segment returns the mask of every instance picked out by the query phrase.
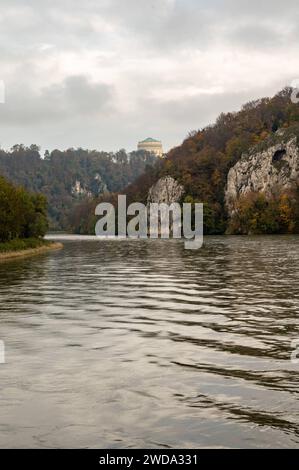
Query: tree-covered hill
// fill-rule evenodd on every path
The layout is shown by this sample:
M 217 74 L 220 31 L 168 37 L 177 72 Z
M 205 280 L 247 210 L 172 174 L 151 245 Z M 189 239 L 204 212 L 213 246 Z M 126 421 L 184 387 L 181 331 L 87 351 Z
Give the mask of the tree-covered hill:
M 135 201 L 146 202 L 148 191 L 151 185 L 161 177 L 168 175 L 173 177 L 185 187 L 184 202 L 204 202 L 204 214 L 205 232 L 213 234 L 224 233 L 231 229 L 233 233 L 246 233 L 249 229 L 239 230 L 238 224 L 231 227 L 225 204 L 225 191 L 228 173 L 231 167 L 235 165 L 242 155 L 254 147 L 270 141 L 278 129 L 299 125 L 299 105 L 292 102 L 291 97 L 292 89 L 286 88 L 273 97 L 260 99 L 245 104 L 239 112 L 221 114 L 214 124 L 199 130 L 191 132 L 181 145 L 171 150 L 165 159 L 159 161 L 154 168 L 150 168 L 125 190 L 128 197 L 128 203 Z M 292 223 L 281 225 L 268 219 L 275 216 L 284 218 L 284 214 L 279 212 L 281 207 L 289 211 L 288 218 L 297 218 L 299 203 L 298 191 L 291 194 L 282 195 L 284 204 L 278 199 L 274 201 L 263 200 L 264 208 L 259 210 L 259 197 L 251 196 L 248 201 L 243 201 L 243 209 L 248 216 L 257 217 L 263 217 L 265 210 L 268 214 L 263 225 L 264 232 L 273 232 L 273 226 L 278 232 L 288 230 L 287 226 L 298 231 L 298 224 L 296 220 Z M 79 207 L 73 217 L 73 227 L 75 231 L 92 232 L 94 225 L 94 219 L 93 212 L 97 202 L 103 198 L 96 198 L 87 205 Z M 110 199 L 116 199 L 111 194 Z
M 233 165 L 241 158 L 242 154 L 247 152 L 253 147 L 257 146 L 273 137 L 278 129 L 287 128 L 299 122 L 299 105 L 292 102 L 291 97 L 292 89 L 286 88 L 271 98 L 264 98 L 245 104 L 239 112 L 221 114 L 213 125 L 192 133 L 186 138 L 182 145 L 171 150 L 166 161 L 159 171 L 159 175 L 169 174 L 178 180 L 185 187 L 186 193 L 185 199 L 189 201 L 205 202 L 205 221 L 207 233 L 222 233 L 227 230 L 228 224 L 224 196 L 228 172 Z
M 147 165 L 153 165 L 156 159 L 153 155 L 140 151 L 128 154 L 123 150 L 113 154 L 94 150 L 70 149 L 63 151 L 55 150 L 50 153 L 46 151 L 43 159 L 40 154 L 39 149 L 35 144 L 28 147 L 21 145 L 16 145 L 9 151 L 0 150 L 0 175 L 4 176 L 9 180 L 31 191 L 43 193 L 47 198 L 50 228 L 69 230 L 69 215 L 78 203 L 95 197 L 104 192 L 112 192 L 119 191 L 133 181 L 146 170 Z

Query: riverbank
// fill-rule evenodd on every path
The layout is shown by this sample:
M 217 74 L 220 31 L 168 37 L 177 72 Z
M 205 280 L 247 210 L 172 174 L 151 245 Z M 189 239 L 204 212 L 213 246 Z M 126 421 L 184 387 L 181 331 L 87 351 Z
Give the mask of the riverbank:
M 64 246 L 58 242 L 54 242 L 42 239 L 19 239 L 17 240 L 13 240 L 9 242 L 0 243 L 0 261 L 39 254 L 52 250 L 60 249 Z

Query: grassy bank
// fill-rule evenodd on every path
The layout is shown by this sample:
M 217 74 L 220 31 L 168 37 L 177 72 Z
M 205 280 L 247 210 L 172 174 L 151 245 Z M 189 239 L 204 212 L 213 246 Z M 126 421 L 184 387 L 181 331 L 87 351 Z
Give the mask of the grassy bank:
M 30 239 L 17 239 L 9 241 L 10 242 L 0 243 L 0 261 L 13 258 L 36 254 L 48 251 L 50 250 L 62 248 L 63 245 L 61 243 L 57 243 L 42 239 L 28 238 Z

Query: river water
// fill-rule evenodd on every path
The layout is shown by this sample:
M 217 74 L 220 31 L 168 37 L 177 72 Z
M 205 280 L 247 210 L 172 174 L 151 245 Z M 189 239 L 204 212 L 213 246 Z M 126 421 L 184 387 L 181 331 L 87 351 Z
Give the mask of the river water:
M 183 242 L 174 240 L 116 241 L 71 238 L 65 241 L 64 249 L 37 256 L 0 264 L 0 340 L 5 341 L 6 363 L 0 365 L 0 447 L 72 448 L 77 447 L 105 448 L 168 447 L 299 447 L 299 364 L 291 361 L 292 340 L 299 339 L 299 236 L 263 237 L 206 237 L 204 247 L 197 251 L 185 250 Z

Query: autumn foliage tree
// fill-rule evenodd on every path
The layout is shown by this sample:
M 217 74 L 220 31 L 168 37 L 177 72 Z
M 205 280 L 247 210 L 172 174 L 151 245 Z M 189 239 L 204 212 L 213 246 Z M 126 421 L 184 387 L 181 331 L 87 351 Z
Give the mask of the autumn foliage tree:
M 234 213 L 230 220 L 227 232 L 233 234 L 270 234 L 279 233 L 284 234 L 299 233 L 299 191 L 297 189 L 293 191 L 279 193 L 268 196 L 263 193 L 250 192 L 240 197 L 236 204 Z

